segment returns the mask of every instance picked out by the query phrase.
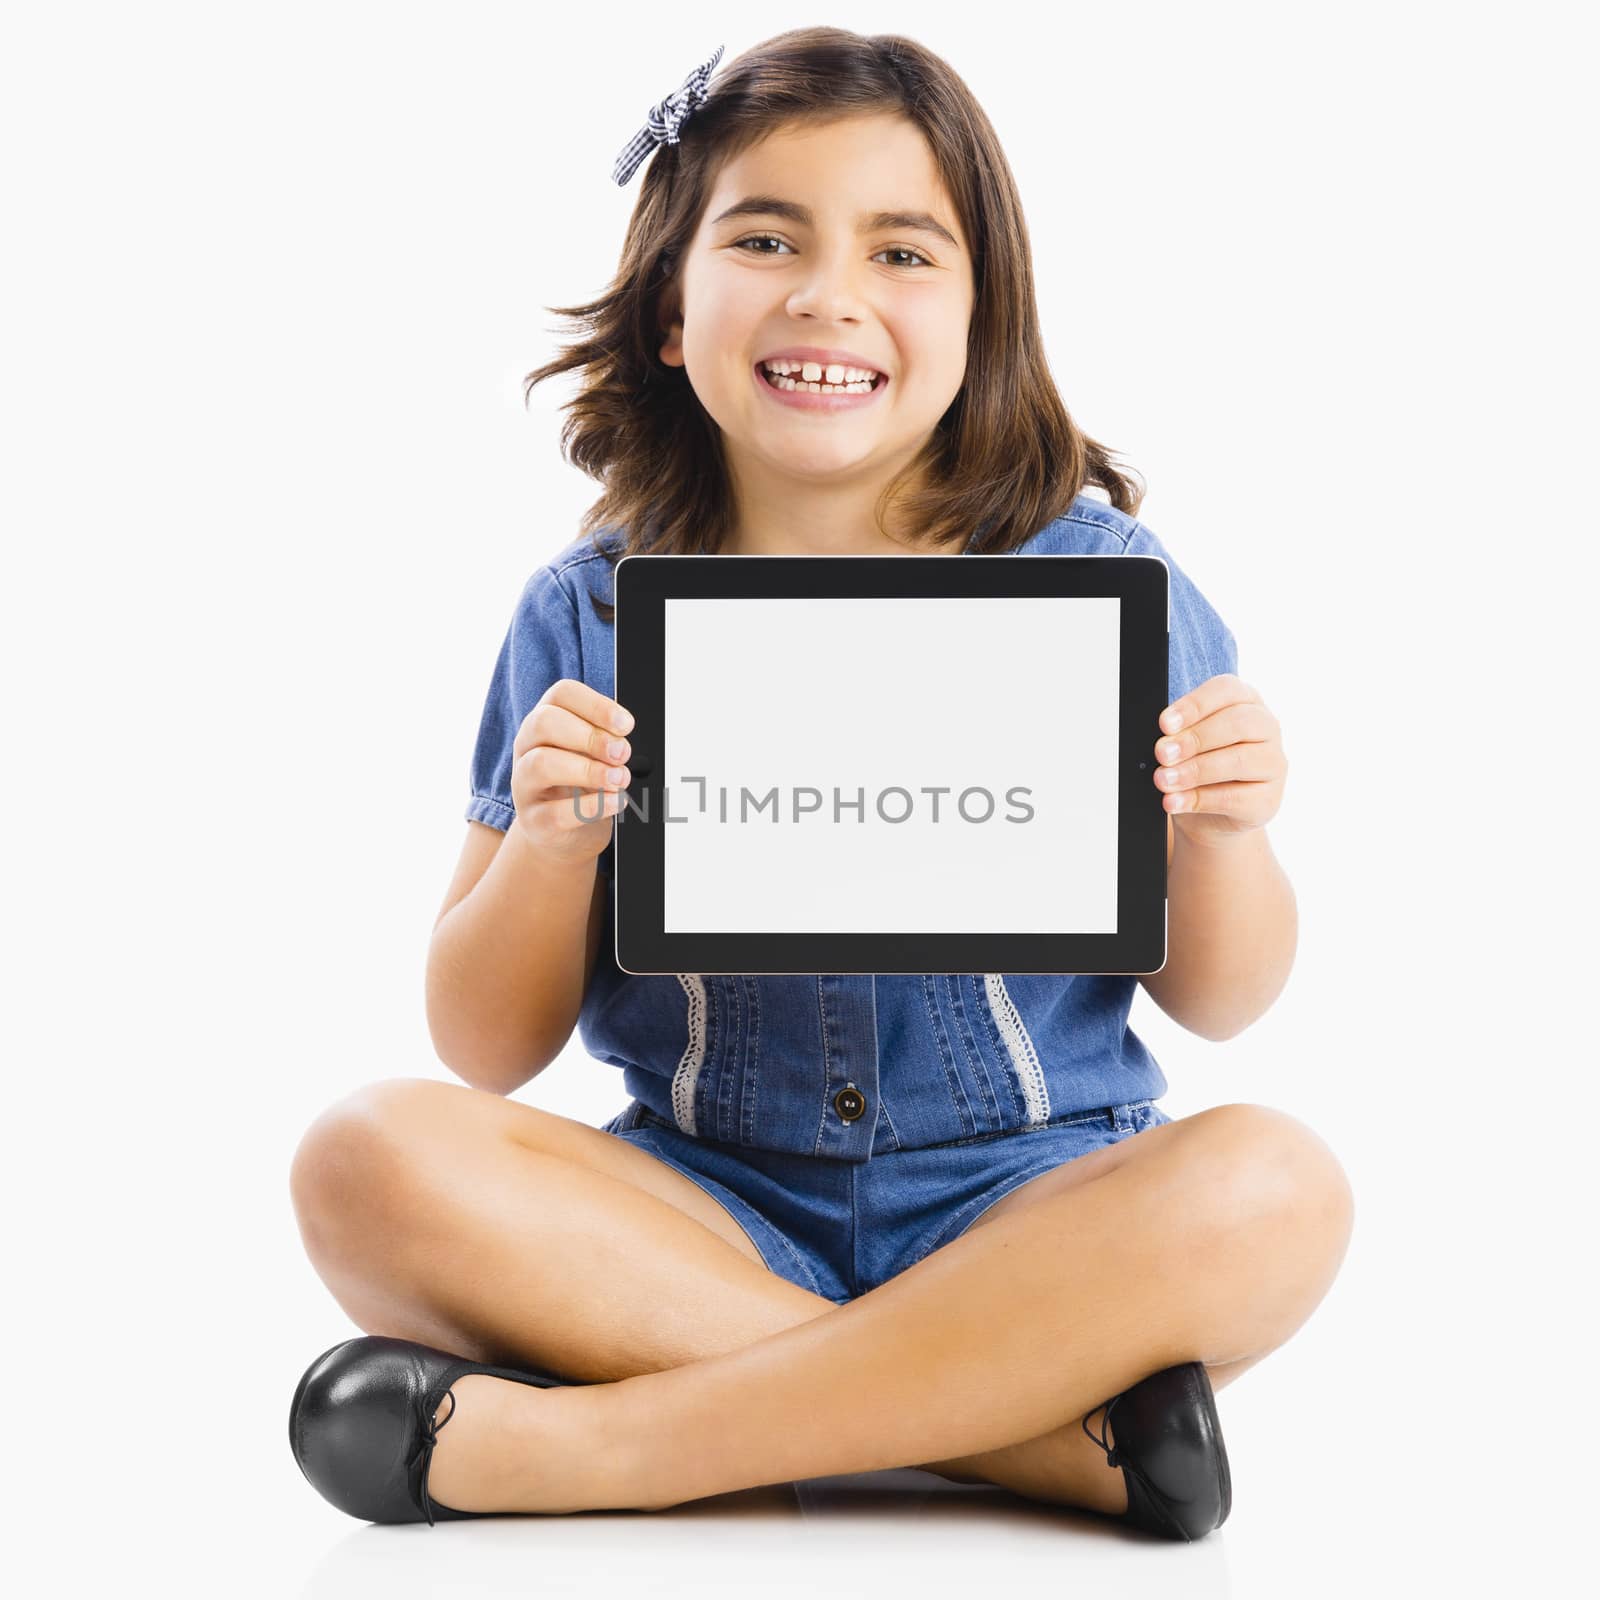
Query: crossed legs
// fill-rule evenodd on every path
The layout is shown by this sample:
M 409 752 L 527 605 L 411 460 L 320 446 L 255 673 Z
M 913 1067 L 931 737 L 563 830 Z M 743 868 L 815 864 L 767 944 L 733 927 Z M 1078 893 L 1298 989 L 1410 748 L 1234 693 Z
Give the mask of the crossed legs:
M 1217 1387 L 1287 1339 L 1321 1299 L 1342 1259 L 1352 1218 L 1348 1184 L 1327 1146 L 1294 1118 L 1264 1107 L 1220 1106 L 1081 1157 L 1015 1190 L 957 1239 L 870 1294 L 840 1308 L 770 1273 L 736 1224 L 704 1191 L 645 1152 L 572 1120 L 453 1084 L 401 1079 L 369 1086 L 323 1113 L 296 1152 L 291 1189 L 309 1255 L 336 1298 L 365 1331 L 417 1339 L 487 1363 L 545 1365 L 588 1385 L 543 1391 L 476 1374 L 462 1380 L 429 1477 L 438 1501 L 461 1509 L 572 1510 L 604 1505 L 655 1508 L 739 1487 L 917 1463 L 964 1481 L 996 1482 L 1030 1496 L 1114 1511 L 1125 1505 L 1120 1476 L 1081 1432 L 1081 1415 L 1161 1366 L 1204 1359 Z

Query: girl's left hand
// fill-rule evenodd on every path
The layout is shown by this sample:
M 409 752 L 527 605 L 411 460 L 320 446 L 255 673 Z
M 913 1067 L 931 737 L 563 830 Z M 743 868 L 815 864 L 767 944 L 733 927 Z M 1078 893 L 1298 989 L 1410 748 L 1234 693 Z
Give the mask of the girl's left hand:
M 1159 765 L 1154 777 L 1176 831 L 1199 843 L 1215 843 L 1264 826 L 1280 808 L 1287 768 L 1278 721 L 1251 687 L 1234 674 L 1221 674 L 1206 681 L 1164 710 L 1159 723 L 1165 732 L 1154 748 Z

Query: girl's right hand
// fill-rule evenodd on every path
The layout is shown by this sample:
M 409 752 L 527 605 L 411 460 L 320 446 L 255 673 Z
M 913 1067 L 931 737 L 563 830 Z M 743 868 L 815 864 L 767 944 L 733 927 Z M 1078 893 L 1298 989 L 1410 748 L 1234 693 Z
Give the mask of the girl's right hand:
M 511 782 L 517 827 L 546 857 L 575 865 L 595 862 L 612 837 L 611 817 L 620 809 L 630 775 L 625 766 L 632 749 L 622 733 L 632 728 L 634 719 L 619 703 L 578 680 L 561 679 L 553 683 L 522 721 L 514 742 Z

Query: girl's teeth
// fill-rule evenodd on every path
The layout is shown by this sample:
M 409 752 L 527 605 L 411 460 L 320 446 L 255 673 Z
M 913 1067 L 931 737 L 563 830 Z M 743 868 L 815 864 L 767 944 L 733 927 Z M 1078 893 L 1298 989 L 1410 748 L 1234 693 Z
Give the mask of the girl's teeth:
M 869 393 L 873 386 L 870 382 L 864 382 L 836 385 L 813 382 L 796 382 L 783 376 L 773 379 L 773 386 L 792 391 L 805 391 L 825 393 Z
M 799 389 L 825 393 L 833 392 L 864 393 L 872 391 L 876 374 L 866 369 L 858 369 L 835 363 L 825 367 L 817 362 L 779 361 L 762 365 L 775 386 L 784 389 Z

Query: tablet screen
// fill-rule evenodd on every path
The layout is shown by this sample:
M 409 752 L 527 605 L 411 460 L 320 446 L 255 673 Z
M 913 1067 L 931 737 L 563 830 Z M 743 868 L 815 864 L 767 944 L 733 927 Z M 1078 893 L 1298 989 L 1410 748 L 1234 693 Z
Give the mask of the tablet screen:
M 1120 599 L 1114 596 L 668 597 L 662 603 L 663 928 L 666 933 L 1117 933 Z

